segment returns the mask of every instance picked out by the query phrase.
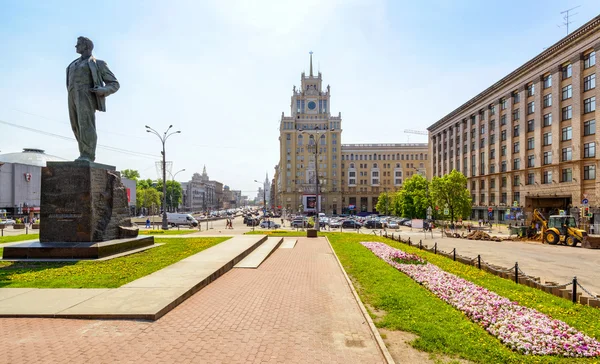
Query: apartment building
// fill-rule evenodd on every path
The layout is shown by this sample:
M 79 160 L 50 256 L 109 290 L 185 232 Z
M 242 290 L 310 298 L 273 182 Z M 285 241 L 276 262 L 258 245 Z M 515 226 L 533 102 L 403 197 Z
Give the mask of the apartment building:
M 282 113 L 280 127 L 280 159 L 275 171 L 273 186 L 276 190 L 273 197 L 271 207 L 279 209 L 284 213 L 301 213 L 312 214 L 318 211 L 328 214 L 337 214 L 346 213 L 357 214 L 377 213 L 375 207 L 379 194 L 383 192 L 392 192 L 401 188 L 403 180 L 417 172 L 429 177 L 428 149 L 426 143 L 416 144 L 342 144 L 342 123 L 341 112 L 336 116 L 331 114 L 331 89 L 329 85 L 323 89 L 321 72 L 314 76 L 311 53 L 309 76 L 302 72 L 300 89 L 293 87 L 290 117 Z
M 594 212 L 599 212 L 600 196 L 597 192 L 597 160 L 596 147 L 599 141 L 595 126 L 599 115 L 596 109 L 596 99 L 600 96 L 596 83 L 597 64 L 595 55 L 600 49 L 600 15 L 556 43 L 428 128 L 431 170 L 434 176 L 441 176 L 455 169 L 466 175 L 473 203 L 473 218 L 503 220 L 516 210 L 524 216 L 536 207 L 553 214 L 558 210 L 568 210 L 575 214 L 579 206 L 587 202 Z

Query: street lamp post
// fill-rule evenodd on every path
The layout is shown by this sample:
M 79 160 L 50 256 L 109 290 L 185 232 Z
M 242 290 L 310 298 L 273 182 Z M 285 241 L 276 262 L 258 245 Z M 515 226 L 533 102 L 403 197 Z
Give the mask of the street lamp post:
M 162 230 L 168 230 L 168 222 L 166 209 L 167 205 L 166 200 L 166 164 L 165 145 L 166 141 L 171 135 L 181 133 L 181 131 L 176 131 L 169 133 L 169 130 L 173 127 L 170 125 L 166 131 L 162 135 L 152 128 L 146 125 L 145 127 L 147 132 L 155 134 L 161 140 L 162 146 L 162 159 L 163 199 L 163 205 Z
M 185 171 L 185 169 L 182 169 L 173 174 L 170 172 L 169 173 L 172 178 L 172 182 L 170 198 L 170 204 L 172 211 L 173 209 L 173 202 L 174 184 L 175 181 L 174 180 L 177 174 L 178 174 L 181 172 Z M 172 212 L 174 212 L 173 210 Z
M 320 139 L 320 135 L 322 135 L 318 128 L 315 128 L 314 135 L 315 133 L 316 137 L 311 134 L 310 138 L 314 139 L 314 143 L 315 167 L 315 194 L 316 198 L 315 205 L 315 230 L 320 231 L 319 215 L 320 211 L 319 196 L 319 184 L 318 161 L 318 147 Z M 335 130 L 333 129 L 326 130 L 326 129 L 322 132 L 333 131 Z M 306 132 L 302 131 L 300 132 L 303 134 Z

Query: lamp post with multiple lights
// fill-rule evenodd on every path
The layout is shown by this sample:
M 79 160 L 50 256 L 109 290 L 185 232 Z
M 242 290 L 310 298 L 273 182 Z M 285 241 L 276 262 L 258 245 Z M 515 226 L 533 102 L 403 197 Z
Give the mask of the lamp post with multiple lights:
M 185 171 L 185 169 L 182 169 L 173 174 L 170 171 L 169 174 L 172 178 L 171 192 L 170 197 L 170 202 L 171 208 L 173 211 L 173 203 L 174 185 L 174 180 L 177 174 L 178 174 L 181 172 Z
M 162 211 L 163 209 L 162 224 L 162 230 L 168 230 L 168 221 L 166 209 L 167 205 L 166 198 L 166 164 L 165 145 L 166 141 L 171 135 L 181 133 L 181 131 L 176 131 L 169 133 L 169 131 L 173 125 L 170 125 L 166 131 L 162 135 L 152 128 L 146 125 L 146 132 L 155 134 L 161 140 L 162 146 L 162 168 L 163 190 L 163 204 Z

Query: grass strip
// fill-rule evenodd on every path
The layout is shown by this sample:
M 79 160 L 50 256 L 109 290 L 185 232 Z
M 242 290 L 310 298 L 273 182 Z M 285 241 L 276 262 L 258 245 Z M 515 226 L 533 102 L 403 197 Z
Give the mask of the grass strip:
M 411 343 L 417 349 L 436 354 L 442 354 L 465 359 L 480 363 L 567 363 L 578 362 L 593 363 L 595 359 L 576 359 L 553 356 L 526 356 L 512 351 L 478 325 L 472 322 L 462 313 L 433 295 L 426 289 L 373 254 L 359 243 L 363 241 L 376 241 L 383 242 L 402 250 L 422 256 L 434 264 L 438 263 L 417 248 L 405 249 L 410 247 L 382 237 L 343 233 L 326 233 L 345 270 L 352 278 L 363 302 L 388 313 L 376 322 L 377 327 L 413 332 L 420 337 Z M 576 321 L 580 323 L 578 329 L 594 337 L 596 321 L 585 324 L 586 316 L 575 312 L 569 323 Z M 538 292 L 549 297 L 541 297 L 539 303 L 552 311 L 562 306 L 550 295 Z M 505 280 L 475 269 L 478 274 L 490 275 L 486 281 Z M 456 269 L 461 270 L 460 263 L 431 254 L 435 258 L 442 258 L 448 260 Z M 523 292 L 534 289 L 522 286 Z M 496 282 L 501 287 L 504 282 Z M 537 291 L 529 293 L 537 296 Z M 485 287 L 494 291 L 494 287 Z M 523 306 L 528 303 L 520 302 Z
M 55 262 L 0 262 L 0 287 L 25 288 L 115 288 L 152 273 L 194 254 L 211 247 L 230 238 L 227 237 L 208 238 L 201 237 L 197 238 L 157 238 L 156 242 L 164 245 L 140 252 L 114 259 L 103 261 Z
M 39 239 L 39 234 L 20 234 L 22 235 L 18 235 L 6 236 L 0 237 L 0 244 L 16 242 L 28 240 Z
M 456 275 L 518 303 L 520 305 L 535 309 L 553 318 L 561 320 L 592 337 L 600 340 L 600 321 L 598 317 L 600 313 L 598 309 L 585 305 L 575 304 L 570 301 L 524 285 L 518 284 L 511 280 L 501 278 L 472 266 L 456 262 L 451 259 L 412 247 L 386 238 L 382 238 L 385 243 L 393 247 L 419 256 L 436 265 L 445 271 Z
M 190 229 L 187 229 L 183 230 L 139 230 L 139 235 L 184 235 L 194 233 L 199 231 L 200 230 Z

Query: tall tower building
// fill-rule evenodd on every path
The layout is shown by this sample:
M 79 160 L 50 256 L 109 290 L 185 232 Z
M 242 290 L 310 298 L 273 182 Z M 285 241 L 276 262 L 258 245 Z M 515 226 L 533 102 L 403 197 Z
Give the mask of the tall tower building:
M 331 95 L 329 85 L 324 91 L 322 85 L 322 76 L 320 72 L 315 76 L 313 72 L 312 53 L 310 51 L 310 71 L 308 76 L 303 71 L 299 90 L 294 86 L 291 98 L 290 117 L 282 113 L 280 128 L 280 159 L 275 184 L 278 188 L 277 199 L 285 213 L 307 213 L 324 212 L 328 214 L 341 212 L 341 164 L 341 113 L 336 116 L 331 116 Z M 319 185 L 319 197 L 317 200 L 317 181 Z

